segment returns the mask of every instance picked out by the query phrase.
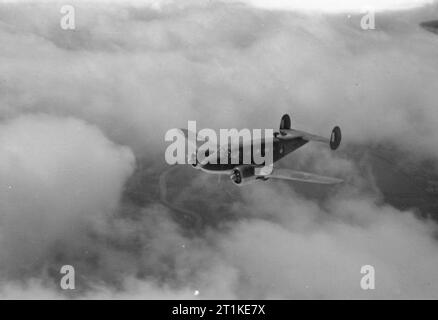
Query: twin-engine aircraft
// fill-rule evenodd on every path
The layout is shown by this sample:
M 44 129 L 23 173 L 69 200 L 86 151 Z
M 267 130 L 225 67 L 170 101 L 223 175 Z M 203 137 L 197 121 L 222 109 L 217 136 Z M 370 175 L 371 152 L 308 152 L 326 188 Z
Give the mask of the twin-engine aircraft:
M 207 173 L 228 175 L 233 182 L 239 186 L 258 181 L 265 181 L 269 179 L 278 179 L 320 184 L 335 184 L 343 182 L 341 179 L 317 175 L 310 173 L 278 168 L 274 167 L 274 163 L 311 141 L 316 141 L 328 144 L 332 150 L 336 150 L 339 146 L 341 141 L 341 129 L 337 126 L 333 128 L 330 138 L 327 138 L 301 131 L 291 129 L 291 117 L 286 113 L 281 119 L 279 131 L 274 133 L 271 145 L 273 149 L 272 155 L 273 159 L 271 164 L 256 164 L 251 156 L 251 163 L 245 163 L 242 156 L 245 142 L 239 142 L 239 147 L 225 146 L 218 146 L 217 151 L 206 155 L 205 159 L 193 161 L 192 166 Z M 237 147 L 239 150 L 239 159 L 238 163 L 232 163 L 231 159 L 231 155 Z M 220 162 L 220 155 L 225 149 L 228 154 L 228 161 L 224 164 Z M 262 154 L 266 154 L 267 145 L 263 138 L 262 141 L 258 141 L 257 145 L 262 147 Z M 249 149 L 254 151 L 255 145 L 255 141 L 251 139 Z M 189 132 L 185 129 L 180 129 L 184 134 L 185 137 L 188 141 Z

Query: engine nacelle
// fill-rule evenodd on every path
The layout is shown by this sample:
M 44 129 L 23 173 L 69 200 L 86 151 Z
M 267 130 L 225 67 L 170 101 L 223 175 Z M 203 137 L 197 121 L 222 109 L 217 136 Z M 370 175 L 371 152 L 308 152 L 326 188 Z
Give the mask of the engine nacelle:
M 247 166 L 244 165 L 234 168 L 232 173 L 230 177 L 233 182 L 237 185 L 242 185 L 251 183 L 256 181 L 257 177 L 255 174 L 255 168 L 252 166 Z

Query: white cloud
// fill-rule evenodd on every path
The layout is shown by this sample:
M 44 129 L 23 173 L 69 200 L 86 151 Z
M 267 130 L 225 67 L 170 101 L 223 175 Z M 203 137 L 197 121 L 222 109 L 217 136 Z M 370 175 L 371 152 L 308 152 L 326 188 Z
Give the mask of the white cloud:
M 0 261 L 1 297 L 65 296 L 58 288 L 59 264 L 67 262 L 78 267 L 78 297 L 104 297 L 189 298 L 199 289 L 199 298 L 285 298 L 370 297 L 359 291 L 360 264 L 376 263 L 377 276 L 384 275 L 372 297 L 436 297 L 436 266 L 438 247 L 433 235 L 436 224 L 381 203 L 376 189 L 366 193 L 362 188 L 367 179 L 352 160 L 334 158 L 333 154 L 308 146 L 290 157 L 291 165 L 311 164 L 318 172 L 350 175 L 355 185 L 332 192 L 333 201 L 304 199 L 285 184 L 267 183 L 242 189 L 230 200 L 206 176 L 189 181 L 179 176 L 172 190 L 185 186 L 177 198 L 196 205 L 197 214 L 207 227 L 194 237 L 186 234 L 196 231 L 178 224 L 169 210 L 158 204 L 156 180 L 164 153 L 164 131 L 187 124 L 187 120 L 198 120 L 200 127 L 276 127 L 283 112 L 291 112 L 294 126 L 326 135 L 336 123 L 343 128 L 344 145 L 388 143 L 423 158 L 438 159 L 436 144 L 438 120 L 436 109 L 438 66 L 436 56 L 437 43 L 433 35 L 421 31 L 416 24 L 429 12 L 415 11 L 414 16 L 389 14 L 378 18 L 376 31 L 364 32 L 353 17 L 298 14 L 294 12 L 255 10 L 249 6 L 188 2 L 184 9 L 175 4 L 150 9 L 77 3 L 77 31 L 69 33 L 58 28 L 60 15 L 56 6 L 31 4 L 12 5 L 1 11 L 0 40 L 0 91 Z M 134 153 L 148 169 L 139 173 L 137 193 L 145 203 L 120 202 L 125 183 L 134 168 Z M 378 2 L 389 8 L 390 2 Z
M 84 234 L 88 228 L 99 228 L 118 208 L 121 191 L 126 180 L 133 170 L 134 162 L 133 154 L 129 149 L 115 145 L 104 136 L 98 128 L 88 125 L 81 120 L 70 118 L 62 118 L 45 115 L 23 115 L 16 119 L 0 124 L 0 210 L 1 214 L 0 233 L 0 270 L 11 275 L 20 276 L 20 272 L 39 273 L 39 267 L 32 271 L 33 264 L 37 264 L 46 258 L 47 251 L 59 245 L 62 253 L 62 246 L 81 246 L 80 242 L 76 241 L 79 234 Z
M 314 11 L 334 13 L 345 12 L 359 12 L 365 10 L 385 11 L 386 10 L 404 10 L 422 6 L 434 3 L 436 0 L 308 0 L 304 1 L 300 0 L 238 0 L 237 2 L 245 3 L 260 8 L 271 10 L 282 10 L 305 11 Z

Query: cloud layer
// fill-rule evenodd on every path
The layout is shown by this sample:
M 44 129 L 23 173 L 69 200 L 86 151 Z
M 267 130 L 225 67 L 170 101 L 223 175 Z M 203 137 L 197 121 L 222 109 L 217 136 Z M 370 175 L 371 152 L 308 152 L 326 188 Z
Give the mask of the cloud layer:
M 403 10 L 415 8 L 434 3 L 434 0 L 386 0 L 382 1 L 374 0 L 334 0 L 330 1 L 318 0 L 303 1 L 295 0 L 276 0 L 272 1 L 260 0 L 243 0 L 242 2 L 249 4 L 253 6 L 265 9 L 279 10 L 303 11 L 337 13 L 342 12 L 357 12 L 369 10 L 383 11 L 388 10 Z
M 0 296 L 6 298 L 354 298 L 438 298 L 436 222 L 417 216 L 416 208 L 401 210 L 386 203 L 374 179 L 370 164 L 345 154 L 335 155 L 319 146 L 307 146 L 282 164 L 345 177 L 348 185 L 330 190 L 314 188 L 311 198 L 302 193 L 300 185 L 268 182 L 239 189 L 183 168 L 168 178 L 169 196 L 178 209 L 164 206 L 159 197 L 159 175 L 164 169 L 164 134 L 168 129 L 186 126 L 188 120 L 197 120 L 200 128 L 276 128 L 282 113 L 292 112 L 293 126 L 326 135 L 336 123 L 343 128 L 344 148 L 387 144 L 412 154 L 412 162 L 427 159 L 436 165 L 438 77 L 437 38 L 417 26 L 436 12 L 435 7 L 376 15 L 376 30 L 366 32 L 360 28 L 361 14 L 322 15 L 280 10 L 267 11 L 247 5 L 218 2 L 183 2 L 137 5 L 76 3 L 76 31 L 66 31 L 59 28 L 60 3 L 0 4 L 0 126 Z M 64 264 L 76 266 L 77 288 L 73 293 L 59 289 L 59 268 Z M 376 291 L 364 291 L 359 287 L 361 265 L 374 264 L 377 276 Z

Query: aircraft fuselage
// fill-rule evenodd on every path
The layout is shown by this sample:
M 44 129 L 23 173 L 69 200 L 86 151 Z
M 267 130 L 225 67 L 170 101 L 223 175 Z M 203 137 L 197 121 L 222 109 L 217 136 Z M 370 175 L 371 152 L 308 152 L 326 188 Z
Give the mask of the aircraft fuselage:
M 255 146 L 253 142 L 251 142 L 251 147 L 247 146 L 246 144 L 245 148 L 243 143 L 239 143 L 239 153 L 238 164 L 237 161 L 232 162 L 231 153 L 231 148 L 228 149 L 228 161 L 225 160 L 226 164 L 221 164 L 220 157 L 220 152 L 217 152 L 218 156 L 216 164 L 210 163 L 201 166 L 201 169 L 214 173 L 219 173 L 223 171 L 228 172 L 232 170 L 237 166 L 242 165 L 250 165 L 250 164 L 245 162 L 244 151 L 251 152 L 251 165 L 253 165 L 257 167 L 262 167 L 266 164 L 257 164 L 254 160 L 253 155 Z M 291 140 L 279 139 L 278 137 L 274 137 L 272 142 L 273 150 L 273 161 L 274 163 L 281 159 L 290 153 L 294 151 L 309 142 L 308 141 L 300 138 L 290 139 Z M 262 139 L 262 143 L 256 143 L 262 148 L 261 155 L 264 156 L 266 152 L 265 149 L 265 144 Z

